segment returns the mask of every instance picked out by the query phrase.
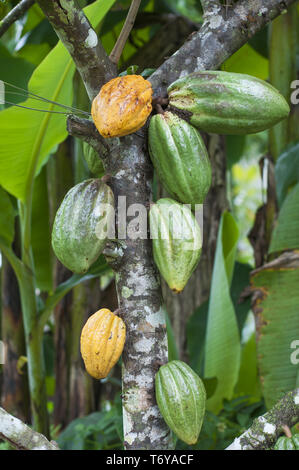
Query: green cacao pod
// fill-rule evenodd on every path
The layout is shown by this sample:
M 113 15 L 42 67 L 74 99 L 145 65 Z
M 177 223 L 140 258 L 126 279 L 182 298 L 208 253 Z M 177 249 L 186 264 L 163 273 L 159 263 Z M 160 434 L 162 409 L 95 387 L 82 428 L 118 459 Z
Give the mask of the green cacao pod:
M 104 172 L 104 170 L 102 162 L 98 154 L 94 149 L 93 147 L 88 144 L 88 143 L 84 142 L 83 145 L 83 151 L 86 162 L 89 169 L 92 174 L 99 178 L 103 176 Z
M 196 444 L 201 429 L 205 413 L 206 393 L 203 383 L 198 375 L 184 362 L 178 360 L 174 360 L 162 366 L 157 373 L 155 379 L 155 386 L 156 400 L 161 413 L 165 421 L 171 430 L 183 441 L 190 445 Z
M 277 441 L 274 447 L 275 450 L 299 450 L 299 434 L 294 434 L 293 436 L 289 438 L 285 436 L 281 436 Z
M 180 202 L 188 204 L 201 204 L 205 199 L 211 183 L 211 167 L 208 154 L 204 143 L 201 136 L 197 130 L 183 119 L 170 112 L 166 112 L 163 114 L 158 114 L 152 117 L 150 121 L 148 139 L 150 156 L 159 178 L 161 182 L 172 197 Z
M 96 260 L 104 248 L 107 240 L 108 232 L 108 227 L 113 223 L 114 217 L 114 198 L 112 190 L 99 179 L 90 179 L 76 185 L 67 193 L 58 210 L 55 218 L 52 233 L 52 245 L 57 258 L 69 269 L 74 272 L 79 273 L 86 272 L 89 268 Z
M 155 262 L 162 276 L 173 291 L 177 293 L 182 291 L 200 259 L 202 243 L 201 231 L 196 219 L 189 208 L 169 198 L 162 198 L 152 205 L 149 213 L 151 235 L 153 246 L 153 253 Z
M 168 89 L 170 106 L 183 111 L 190 121 L 190 123 L 206 132 L 221 134 L 247 134 L 259 132 L 269 128 L 288 116 L 290 109 L 284 97 L 272 86 L 266 82 L 249 75 L 219 71 L 206 71 L 193 73 L 172 83 Z

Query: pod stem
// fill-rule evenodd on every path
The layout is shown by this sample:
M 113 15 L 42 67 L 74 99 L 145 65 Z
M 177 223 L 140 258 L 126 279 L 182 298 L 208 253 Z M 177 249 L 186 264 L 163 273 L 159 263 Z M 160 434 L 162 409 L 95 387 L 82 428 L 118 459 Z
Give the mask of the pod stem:
M 282 428 L 287 438 L 291 438 L 292 437 L 292 433 L 288 425 L 282 425 Z

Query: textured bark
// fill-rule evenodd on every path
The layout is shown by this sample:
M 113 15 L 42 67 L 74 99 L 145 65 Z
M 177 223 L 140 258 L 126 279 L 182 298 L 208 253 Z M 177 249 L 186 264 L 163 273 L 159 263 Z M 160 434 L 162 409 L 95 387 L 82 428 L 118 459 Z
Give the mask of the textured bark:
M 116 66 L 109 60 L 101 43 L 99 42 L 96 34 L 85 15 L 79 6 L 77 0 L 38 0 L 38 3 L 50 21 L 58 36 L 69 51 L 72 56 L 85 85 L 87 91 L 90 98 L 94 97 L 105 82 L 116 75 Z
M 27 367 L 25 365 L 22 372 L 18 371 L 17 363 L 20 356 L 26 356 L 24 333 L 18 283 L 13 270 L 7 262 L 3 259 L 2 276 L 2 330 L 1 338 L 6 346 L 5 362 L 2 367 L 2 375 L 1 404 L 8 412 L 27 422 L 30 422 L 30 401 L 28 385 Z
M 155 399 L 154 380 L 155 374 L 161 364 L 166 363 L 168 358 L 166 328 L 164 315 L 161 307 L 162 301 L 159 277 L 154 265 L 150 239 L 134 239 L 134 230 L 123 242 L 121 259 L 116 260 L 112 265 L 116 273 L 116 284 L 120 311 L 126 324 L 128 333 L 123 354 L 123 404 L 125 445 L 126 449 L 167 449 L 171 447 L 169 430 L 159 412 Z M 133 136 L 129 136 L 124 139 L 121 147 L 116 147 L 110 158 L 110 162 L 106 169 L 111 176 L 110 183 L 116 198 L 125 196 L 127 208 L 132 204 L 140 204 L 142 208 L 148 206 L 151 196 L 151 183 L 152 170 L 148 155 L 145 148 L 143 139 Z M 128 224 L 138 214 L 128 217 Z M 118 228 L 121 222 L 118 217 Z
M 195 271 L 191 277 L 183 291 L 179 294 L 174 294 L 168 287 L 165 282 L 162 283 L 163 289 L 163 297 L 167 311 L 171 318 L 177 345 L 179 355 L 182 360 L 187 360 L 186 341 L 186 325 L 189 318 L 197 307 L 208 299 L 209 295 L 217 238 L 218 228 L 222 212 L 228 208 L 228 204 L 226 192 L 226 165 L 225 142 L 223 137 L 216 135 L 204 135 L 212 167 L 212 185 L 204 203 L 203 220 L 203 247 L 200 261 Z M 163 190 L 162 195 L 167 195 Z
M 225 450 L 266 450 L 273 447 L 279 436 L 284 434 L 283 429 L 285 425 L 291 427 L 299 421 L 299 387 L 293 391 L 286 394 L 270 411 L 254 420 L 252 426 L 244 433 L 240 437 L 236 438 L 230 446 Z
M 296 1 L 294 0 L 287 0 L 283 1 L 275 0 L 253 0 L 249 2 L 246 0 L 240 0 L 227 10 L 219 5 L 214 7 L 212 15 L 208 15 L 206 20 L 198 33 L 193 35 L 184 45 L 180 50 L 167 60 L 163 64 L 150 78 L 155 91 L 156 96 L 165 95 L 167 86 L 177 79 L 195 71 L 217 69 L 221 64 L 225 60 L 243 45 L 256 33 L 260 30 L 269 22 L 284 11 Z
M 39 433 L 34 431 L 28 426 L 18 419 L 8 413 L 2 408 L 0 408 L 0 439 L 4 439 L 19 450 L 58 450 L 57 444 L 53 441 L 49 442 L 45 436 Z

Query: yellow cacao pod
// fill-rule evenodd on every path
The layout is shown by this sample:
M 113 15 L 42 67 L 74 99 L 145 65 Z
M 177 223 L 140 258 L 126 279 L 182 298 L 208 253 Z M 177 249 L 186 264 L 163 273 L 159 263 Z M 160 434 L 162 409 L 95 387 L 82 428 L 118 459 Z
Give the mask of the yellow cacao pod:
M 101 309 L 89 317 L 82 330 L 81 337 L 81 352 L 87 372 L 93 377 L 97 379 L 105 378 L 118 360 L 122 353 L 125 341 L 126 329 L 124 321 L 108 309 Z
M 91 112 L 93 120 L 100 134 L 106 138 L 124 136 L 133 133 L 142 127 L 145 123 L 152 110 L 152 88 L 150 82 L 146 80 L 140 75 L 127 75 L 112 79 L 103 86 L 98 94 L 93 100 Z

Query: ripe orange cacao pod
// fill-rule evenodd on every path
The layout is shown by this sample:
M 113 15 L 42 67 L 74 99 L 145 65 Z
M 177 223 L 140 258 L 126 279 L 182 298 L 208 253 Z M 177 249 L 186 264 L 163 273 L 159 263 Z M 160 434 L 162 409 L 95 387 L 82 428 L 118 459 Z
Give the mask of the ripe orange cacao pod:
M 105 84 L 101 89 L 99 93 L 93 100 L 91 112 L 93 120 L 100 134 L 106 138 L 124 136 L 133 133 L 142 127 L 145 123 L 152 110 L 152 88 L 150 82 L 146 80 L 140 75 L 127 75 L 114 78 Z
M 124 321 L 108 309 L 104 308 L 91 315 L 84 326 L 81 333 L 81 339 L 80 344 L 81 352 L 87 372 L 93 377 L 97 379 L 105 378 L 118 360 L 122 353 L 125 341 L 126 331 Z

